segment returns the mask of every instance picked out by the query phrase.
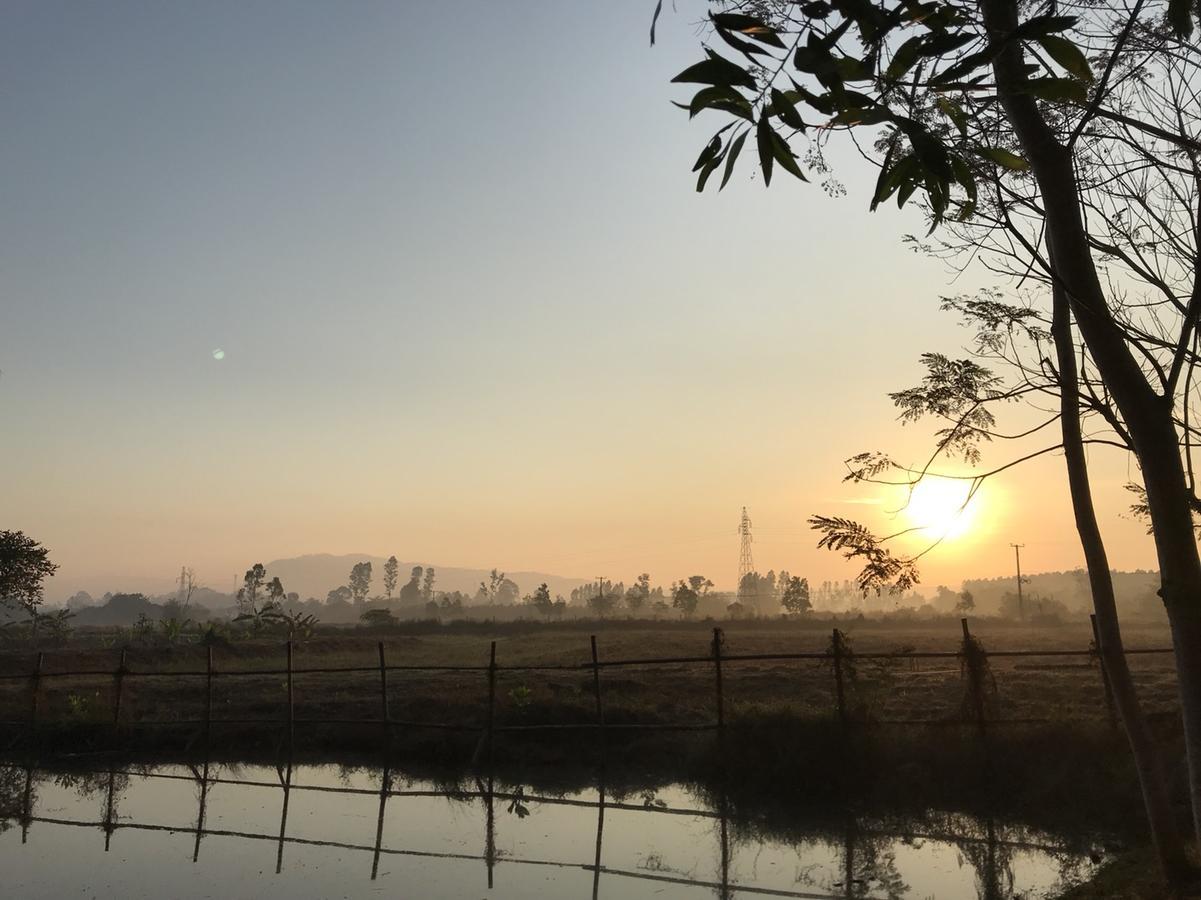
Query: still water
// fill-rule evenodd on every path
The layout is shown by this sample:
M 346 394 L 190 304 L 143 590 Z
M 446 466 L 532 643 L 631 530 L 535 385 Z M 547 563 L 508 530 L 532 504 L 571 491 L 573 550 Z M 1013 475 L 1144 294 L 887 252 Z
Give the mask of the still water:
M 726 816 L 695 789 L 676 784 L 620 795 L 599 788 L 546 796 L 519 785 L 470 780 L 449 787 L 391 772 L 323 766 L 173 766 L 78 773 L 0 764 L 0 863 L 8 896 L 26 898 L 355 898 L 359 897 L 484 898 L 697 898 L 716 897 L 899 898 L 926 900 L 1049 897 L 1093 871 L 1087 846 L 1045 834 L 954 815 L 927 814 L 920 821 L 888 822 L 848 818 L 844 827 L 820 832 L 754 826 L 741 817 Z

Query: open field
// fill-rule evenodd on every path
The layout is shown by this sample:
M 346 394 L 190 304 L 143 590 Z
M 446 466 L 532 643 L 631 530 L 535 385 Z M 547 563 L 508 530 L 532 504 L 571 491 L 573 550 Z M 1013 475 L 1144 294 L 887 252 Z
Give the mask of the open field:
M 707 724 L 716 716 L 715 673 L 710 657 L 713 623 L 628 623 L 608 621 L 555 626 L 473 624 L 469 627 L 409 626 L 384 632 L 330 629 L 293 643 L 295 718 L 374 719 L 380 716 L 379 642 L 390 666 L 487 666 L 490 643 L 496 640 L 496 724 L 591 723 L 596 715 L 589 637 L 596 634 L 606 723 Z M 957 720 L 966 689 L 957 657 L 930 659 L 856 659 L 847 666 L 847 706 L 851 718 L 876 721 Z M 1099 666 L 1087 656 L 991 657 L 996 688 L 991 716 L 998 719 L 1070 721 L 1106 719 L 1105 697 Z M 769 718 L 828 721 L 836 716 L 833 670 L 829 660 L 726 660 L 722 668 L 726 719 Z M 280 637 L 264 637 L 214 645 L 213 719 L 283 721 L 287 713 L 286 648 Z M 395 720 L 483 726 L 488 712 L 488 672 L 480 670 L 391 670 L 387 680 L 389 715 Z M 121 722 L 199 720 L 205 716 L 206 679 L 198 677 L 124 679 Z M 42 678 L 37 711 L 42 722 L 111 723 L 117 679 L 98 675 Z M 959 621 L 950 619 L 919 624 L 841 622 L 854 654 L 958 651 L 961 639 Z M 724 622 L 723 656 L 825 652 L 830 644 L 830 622 Z M 987 651 L 1086 651 L 1092 638 L 1087 623 L 1035 629 L 981 619 L 972 630 Z M 43 674 L 66 671 L 114 672 L 122 649 L 102 646 L 106 635 L 96 632 L 44 651 Z M 1175 718 L 1175 683 L 1171 654 L 1133 654 L 1130 659 L 1149 714 L 1165 722 Z M 208 648 L 198 644 L 162 646 L 131 644 L 124 649 L 131 672 L 205 672 Z M 31 678 L 0 679 L 0 721 L 22 722 L 31 715 Z M 37 651 L 19 645 L 0 654 L 0 676 L 32 673 Z M 1165 628 L 1127 628 L 1128 650 L 1169 647 Z M 653 665 L 607 666 L 614 661 L 694 657 L 696 661 Z M 303 674 L 312 668 L 363 668 L 360 672 Z M 508 671 L 505 667 L 542 665 L 568 668 Z M 221 676 L 222 670 L 264 672 L 260 675 Z

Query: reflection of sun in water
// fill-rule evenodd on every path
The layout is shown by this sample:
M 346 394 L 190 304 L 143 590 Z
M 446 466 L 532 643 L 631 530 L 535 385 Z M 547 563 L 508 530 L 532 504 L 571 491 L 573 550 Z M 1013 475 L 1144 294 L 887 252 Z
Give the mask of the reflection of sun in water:
M 962 536 L 970 529 L 979 501 L 978 495 L 967 504 L 971 488 L 971 480 L 926 477 L 915 486 L 903 510 L 910 527 L 919 528 L 928 539 L 953 539 Z

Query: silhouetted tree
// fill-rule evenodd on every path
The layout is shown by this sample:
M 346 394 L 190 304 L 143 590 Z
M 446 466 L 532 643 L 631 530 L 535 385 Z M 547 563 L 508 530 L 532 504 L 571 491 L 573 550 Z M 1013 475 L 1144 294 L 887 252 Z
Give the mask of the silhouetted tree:
M 434 594 L 434 587 L 436 576 L 435 569 L 431 566 L 425 568 L 422 584 L 422 596 L 427 602 L 433 598 Z
M 257 614 L 260 597 L 266 579 L 267 573 L 265 568 L 261 563 L 257 563 L 245 572 L 243 585 L 237 592 L 236 601 L 240 614 Z
M 789 614 L 801 614 L 812 609 L 809 586 L 806 578 L 792 576 L 785 587 L 781 599 L 781 604 Z
M 530 604 L 542 615 L 548 618 L 553 611 L 554 605 L 547 583 L 542 583 L 535 592 L 529 599 Z
M 354 605 L 360 605 L 364 603 L 369 592 L 372 578 L 372 565 L 368 560 L 355 564 L 351 569 L 348 584 Z
M 395 555 L 391 555 L 385 563 L 383 569 L 384 574 L 383 581 L 386 598 L 390 599 L 398 584 L 398 576 L 399 564 Z
M 1201 566 L 1192 518 L 1197 506 L 1189 413 L 1199 331 L 1196 226 L 1199 173 L 1197 71 L 1201 52 L 1191 39 L 1195 2 L 1072 5 L 1067 16 L 1052 4 L 1026 4 L 1013 0 L 932 0 L 914 17 L 909 5 L 807 3 L 760 7 L 767 19 L 723 13 L 712 18 L 718 34 L 751 61 L 745 67 L 713 52 L 675 80 L 705 85 L 688 106 L 693 113 L 710 106 L 733 116 L 701 153 L 699 189 L 722 164 L 724 184 L 749 133 L 754 131 L 765 184 L 776 166 L 804 178 L 789 140 L 808 133 L 819 172 L 822 144 L 839 129 L 871 128 L 880 160 L 873 207 L 895 195 L 902 206 L 913 195 L 922 199 L 933 229 L 949 220 L 962 242 L 940 241 L 952 252 L 1004 260 L 998 268 L 1043 280 L 1053 294 L 1052 352 L 1041 359 L 1073 383 L 1061 393 L 1060 423 L 1077 527 L 1089 565 L 1103 655 L 1121 669 L 1121 636 L 1087 478 L 1080 424 L 1081 402 L 1108 407 L 1108 423 L 1138 459 L 1159 558 L 1163 600 L 1172 627 L 1195 829 L 1201 828 Z M 850 520 L 818 517 L 823 544 L 855 554 L 866 563 L 860 585 L 908 589 L 917 579 L 911 560 L 897 559 Z M 1177 881 L 1188 867 L 1169 808 L 1147 809 L 1166 874 Z M 1121 670 L 1114 689 L 1150 805 L 1152 793 L 1133 688 Z M 1155 320 L 1140 295 L 1137 312 L 1125 305 L 1128 275 L 1143 279 L 1171 316 Z M 1076 383 L 1076 355 L 1088 364 L 1089 388 L 1083 399 Z
M 673 584 L 672 607 L 680 611 L 684 617 L 692 617 L 699 603 L 700 594 L 691 582 L 701 576 L 694 576 L 688 580 L 682 580 Z
M 411 569 L 409 581 L 401 588 L 399 600 L 403 605 L 413 604 L 419 604 L 422 598 L 421 581 L 424 569 L 420 566 L 416 566 Z
M 0 604 L 11 608 L 24 610 L 33 618 L 43 602 L 43 581 L 57 572 L 58 566 L 49 560 L 49 551 L 38 542 L 26 536 L 22 531 L 0 531 Z
M 650 573 L 641 573 L 625 595 L 625 603 L 630 612 L 636 616 L 641 612 L 649 601 L 651 592 L 650 585 Z

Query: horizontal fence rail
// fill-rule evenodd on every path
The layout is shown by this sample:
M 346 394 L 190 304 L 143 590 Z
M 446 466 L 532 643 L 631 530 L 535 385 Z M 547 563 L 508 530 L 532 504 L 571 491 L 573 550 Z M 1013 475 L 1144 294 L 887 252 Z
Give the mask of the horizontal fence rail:
M 213 714 L 213 682 L 243 678 L 286 678 L 287 701 L 284 720 L 290 739 L 295 725 L 376 725 L 386 728 L 422 728 L 485 733 L 490 740 L 493 733 L 578 730 L 617 731 L 690 731 L 721 730 L 725 725 L 722 668 L 760 662 L 810 661 L 828 664 L 832 674 L 835 718 L 843 725 L 950 726 L 974 725 L 979 726 L 1044 724 L 1064 718 L 999 718 L 987 712 L 986 660 L 998 658 L 1078 658 L 1098 665 L 1110 723 L 1114 722 L 1112 691 L 1104 663 L 1096 648 L 986 651 L 972 638 L 966 619 L 962 620 L 964 643 L 958 651 L 851 652 L 844 633 L 834 629 L 829 650 L 817 652 L 735 654 L 725 652 L 723 630 L 715 627 L 709 655 L 612 659 L 600 659 L 596 637 L 591 636 L 592 659 L 578 663 L 538 663 L 505 665 L 496 662 L 496 641 L 491 642 L 488 663 L 479 665 L 387 662 L 384 642 L 379 642 L 379 665 L 297 667 L 293 663 L 293 642 L 285 643 L 287 665 L 283 668 L 219 668 L 214 664 L 212 648 L 208 648 L 206 669 L 144 670 L 129 667 L 125 649 L 115 669 L 55 670 L 47 666 L 48 654 L 38 652 L 31 672 L 0 672 L 0 681 L 29 683 L 29 718 L 0 722 L 3 727 L 26 726 L 32 729 L 49 725 L 41 705 L 41 685 L 52 679 L 103 678 L 113 686 L 113 727 L 205 727 L 206 733 L 213 726 L 280 725 L 281 718 L 229 718 Z M 968 712 L 947 718 L 852 718 L 847 701 L 850 667 L 854 661 L 915 661 L 919 660 L 959 660 L 966 685 Z M 714 674 L 715 714 L 713 720 L 688 722 L 615 722 L 606 720 L 602 691 L 602 670 L 668 666 L 711 666 Z M 593 720 L 564 723 L 507 723 L 495 721 L 497 674 L 529 672 L 590 673 L 596 713 Z M 388 674 L 408 672 L 486 674 L 487 717 L 484 722 L 445 722 L 405 719 L 388 712 Z M 340 718 L 295 716 L 294 679 L 303 675 L 378 675 L 381 703 L 378 715 Z M 204 680 L 204 718 L 140 719 L 125 721 L 120 714 L 125 684 L 135 680 Z M 1124 651 L 1128 655 L 1172 655 L 1172 648 L 1138 648 Z

